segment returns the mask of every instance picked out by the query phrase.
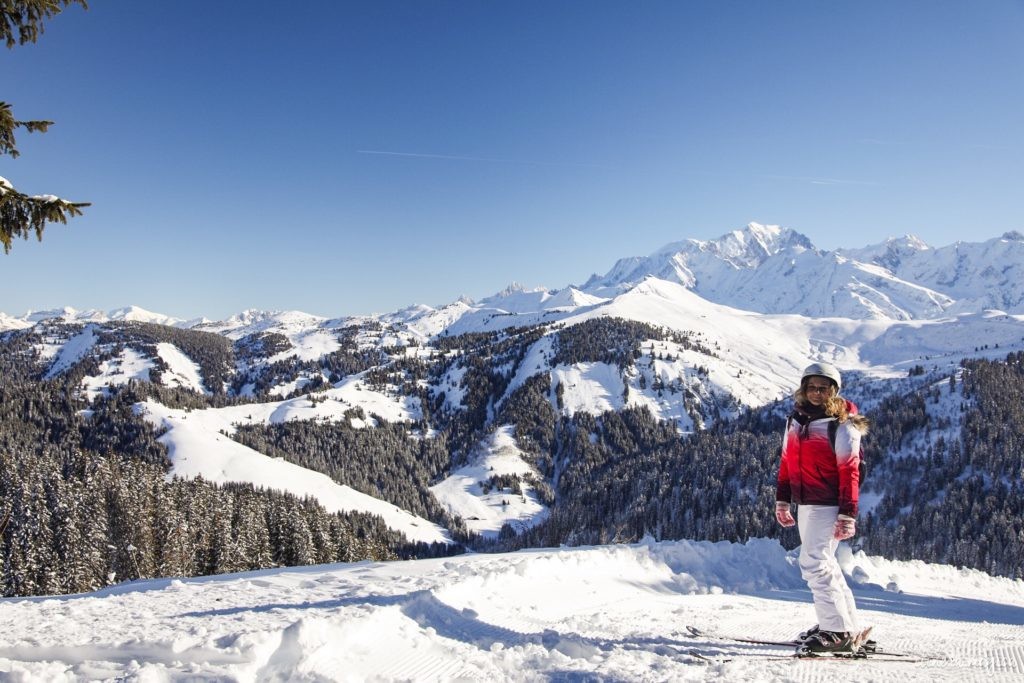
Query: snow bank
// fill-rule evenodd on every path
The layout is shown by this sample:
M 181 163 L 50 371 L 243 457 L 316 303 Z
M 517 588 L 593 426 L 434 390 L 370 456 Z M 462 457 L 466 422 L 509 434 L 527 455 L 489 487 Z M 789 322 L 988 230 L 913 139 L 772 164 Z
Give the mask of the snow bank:
M 879 590 L 874 584 L 853 581 L 862 615 L 883 647 L 935 658 L 923 661 L 809 661 L 786 658 L 787 648 L 731 642 L 713 634 L 787 638 L 813 622 L 814 614 L 793 557 L 773 541 L 757 540 L 744 544 L 681 541 L 620 546 L 540 550 L 406 562 L 343 564 L 272 570 L 214 577 L 141 581 L 79 596 L 0 600 L 0 679 L 25 682 L 88 680 L 384 681 L 435 680 L 539 681 L 562 680 L 681 681 L 795 680 L 1018 681 L 1024 672 L 1024 584 L 945 567 L 849 555 L 843 559 L 848 569 L 875 578 L 899 574 L 904 592 Z

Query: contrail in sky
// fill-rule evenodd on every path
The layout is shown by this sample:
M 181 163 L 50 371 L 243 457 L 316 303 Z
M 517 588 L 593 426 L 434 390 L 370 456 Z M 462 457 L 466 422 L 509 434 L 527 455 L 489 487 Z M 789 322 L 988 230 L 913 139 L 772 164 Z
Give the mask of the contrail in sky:
M 855 185 L 876 186 L 880 183 L 870 181 L 847 180 L 828 178 L 810 177 L 775 175 L 762 175 L 761 177 L 771 179 L 807 182 L 811 184 L 824 185 Z
M 356 153 L 361 154 L 404 157 L 466 161 L 542 166 L 566 166 L 608 169 L 613 168 L 606 165 L 576 162 L 557 162 L 522 160 L 455 155 L 420 153 L 374 150 L 356 150 Z

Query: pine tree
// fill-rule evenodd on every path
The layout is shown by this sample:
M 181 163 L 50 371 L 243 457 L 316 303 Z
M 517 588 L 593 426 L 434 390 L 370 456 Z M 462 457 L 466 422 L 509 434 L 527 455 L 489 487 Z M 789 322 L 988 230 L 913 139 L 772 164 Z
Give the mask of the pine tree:
M 233 526 L 240 552 L 247 561 L 246 569 L 251 570 L 274 566 L 271 549 L 266 510 L 264 502 L 253 490 L 240 487 L 235 496 L 235 503 Z
M 302 513 L 301 503 L 297 501 L 289 501 L 283 521 L 284 525 L 285 561 L 282 563 L 288 566 L 299 566 L 315 564 L 317 560 L 313 537 L 307 520 Z
M 68 218 L 82 214 L 81 209 L 90 204 L 81 202 L 71 202 L 52 195 L 27 195 L 16 190 L 9 180 L 0 176 L 0 240 L 7 254 L 15 237 L 27 238 L 33 232 L 39 240 L 47 222 L 67 223 Z M 69 4 L 78 4 L 87 9 L 86 0 L 5 0 L 0 6 L 0 40 L 4 41 L 8 48 L 36 41 L 44 29 L 43 21 L 61 12 Z M 19 120 L 15 118 L 10 104 L 0 100 L 0 154 L 16 158 L 19 154 L 16 147 L 15 130 L 20 128 L 28 132 L 45 132 L 53 122 L 42 120 Z

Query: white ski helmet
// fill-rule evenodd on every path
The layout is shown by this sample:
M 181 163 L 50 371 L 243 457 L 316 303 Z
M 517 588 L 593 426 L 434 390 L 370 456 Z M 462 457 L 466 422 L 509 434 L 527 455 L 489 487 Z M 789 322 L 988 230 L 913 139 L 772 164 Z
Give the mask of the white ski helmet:
M 811 376 L 821 376 L 829 379 L 835 383 L 837 394 L 841 389 L 842 385 L 840 372 L 832 365 L 822 362 L 816 362 L 808 366 L 802 373 L 801 381 Z

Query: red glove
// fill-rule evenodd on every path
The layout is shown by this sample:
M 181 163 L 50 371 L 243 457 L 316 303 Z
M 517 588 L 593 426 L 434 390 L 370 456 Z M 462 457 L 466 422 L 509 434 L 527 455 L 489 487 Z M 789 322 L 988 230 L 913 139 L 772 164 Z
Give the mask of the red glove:
M 797 524 L 790 511 L 790 504 L 779 500 L 776 504 L 775 515 L 778 522 L 782 527 L 791 527 Z
M 856 522 L 855 518 L 844 515 L 839 515 L 835 524 L 833 536 L 838 540 L 844 540 L 853 537 L 856 532 Z

